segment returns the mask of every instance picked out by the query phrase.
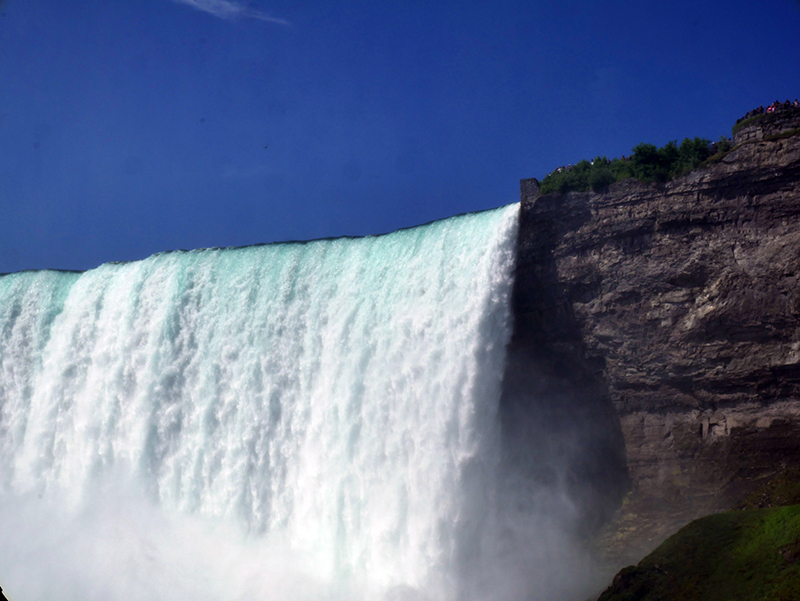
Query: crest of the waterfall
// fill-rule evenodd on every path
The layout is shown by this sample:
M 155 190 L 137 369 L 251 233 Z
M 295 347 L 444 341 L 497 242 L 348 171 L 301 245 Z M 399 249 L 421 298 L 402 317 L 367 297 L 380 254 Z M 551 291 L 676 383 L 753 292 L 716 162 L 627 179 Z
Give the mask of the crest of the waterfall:
M 406 590 L 454 590 L 452 579 L 475 557 L 494 503 L 494 476 L 499 458 L 497 414 L 506 345 L 511 333 L 510 302 L 518 204 L 491 211 L 465 215 L 381 236 L 163 254 L 138 262 L 106 265 L 82 274 L 43 272 L 14 274 L 0 278 L 0 471 L 3 507 L 51 499 L 49 514 L 87 515 L 105 494 L 115 508 L 142 494 L 152 512 L 246 531 L 248 544 L 268 543 L 271 554 L 304 558 L 292 570 L 313 570 L 314 580 L 357 586 L 368 597 Z M 0 539 L 0 561 L 10 555 L 7 537 Z

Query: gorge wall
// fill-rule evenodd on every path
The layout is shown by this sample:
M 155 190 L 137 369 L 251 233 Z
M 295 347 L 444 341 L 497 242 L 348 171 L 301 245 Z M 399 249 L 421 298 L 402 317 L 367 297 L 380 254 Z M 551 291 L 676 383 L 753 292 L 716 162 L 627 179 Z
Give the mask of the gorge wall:
M 523 180 L 517 279 L 514 300 L 516 331 L 509 350 L 506 430 L 520 430 L 518 415 L 533 403 L 552 414 L 550 431 L 568 432 L 575 443 L 565 451 L 573 488 L 585 502 L 586 517 L 595 524 L 607 523 L 599 544 L 611 563 L 636 560 L 679 526 L 701 515 L 733 506 L 760 482 L 788 466 L 800 463 L 800 134 L 754 139 L 738 146 L 714 164 L 665 184 L 644 184 L 632 179 L 614 184 L 605 192 L 538 196 L 537 180 Z

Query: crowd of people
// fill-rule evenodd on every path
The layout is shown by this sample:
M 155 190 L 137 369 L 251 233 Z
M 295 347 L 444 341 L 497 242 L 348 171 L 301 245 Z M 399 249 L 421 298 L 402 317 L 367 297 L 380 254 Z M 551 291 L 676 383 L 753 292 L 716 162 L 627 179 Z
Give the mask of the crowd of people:
M 762 105 L 757 108 L 752 110 L 736 121 L 737 124 L 745 120 L 759 115 L 772 113 L 791 108 L 800 108 L 800 101 L 796 98 L 792 103 L 788 99 L 782 103 L 777 100 L 766 108 Z

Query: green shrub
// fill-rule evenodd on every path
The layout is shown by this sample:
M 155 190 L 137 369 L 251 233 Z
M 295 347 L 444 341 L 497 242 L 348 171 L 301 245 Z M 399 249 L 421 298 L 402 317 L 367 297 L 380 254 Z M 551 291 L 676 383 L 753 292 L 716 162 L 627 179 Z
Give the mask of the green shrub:
M 694 139 L 685 138 L 678 149 L 677 167 L 673 172 L 673 176 L 683 175 L 694 170 L 711 155 L 711 144 L 708 139 L 695 137 Z M 721 139 L 728 143 L 724 137 Z
M 589 175 L 589 184 L 592 190 L 599 192 L 617 180 L 616 178 L 607 165 L 604 165 L 599 168 L 592 170 Z
M 635 175 L 632 164 L 630 159 L 623 159 L 617 158 L 611 161 L 610 169 L 612 173 L 618 181 L 635 177 Z
M 733 144 L 729 139 L 724 136 L 720 136 L 719 140 L 717 143 L 717 153 L 725 153 L 729 151 L 733 148 Z
M 678 146 L 677 141 L 671 141 L 661 148 L 651 144 L 642 143 L 633 148 L 633 155 L 627 159 L 616 158 L 610 161 L 604 156 L 598 156 L 591 162 L 583 160 L 575 165 L 555 171 L 543 178 L 539 191 L 544 195 L 553 192 L 564 193 L 572 191 L 581 192 L 590 190 L 601 191 L 614 182 L 634 177 L 645 182 L 653 181 L 664 182 L 694 170 L 710 156 L 710 141 L 704 138 L 687 138 Z

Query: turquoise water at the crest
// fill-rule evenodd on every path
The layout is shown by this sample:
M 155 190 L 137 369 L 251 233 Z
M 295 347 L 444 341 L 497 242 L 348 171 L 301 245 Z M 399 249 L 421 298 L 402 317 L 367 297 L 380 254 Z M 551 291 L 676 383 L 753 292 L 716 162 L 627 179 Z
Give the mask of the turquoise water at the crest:
M 499 458 L 496 418 L 506 345 L 511 334 L 510 298 L 518 205 L 462 216 L 382 236 L 160 254 L 139 262 L 104 265 L 86 273 L 28 272 L 0 277 L 0 503 L 7 524 L 0 538 L 1 585 L 21 599 L 51 598 L 125 599 L 238 598 L 445 598 L 457 595 L 458 582 L 490 527 L 494 472 Z

